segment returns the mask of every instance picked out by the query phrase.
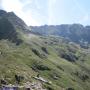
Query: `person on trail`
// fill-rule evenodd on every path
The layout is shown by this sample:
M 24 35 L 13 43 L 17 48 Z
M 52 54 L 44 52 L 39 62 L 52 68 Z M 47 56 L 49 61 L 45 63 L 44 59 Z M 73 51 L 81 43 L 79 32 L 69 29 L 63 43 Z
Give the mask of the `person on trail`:
M 19 85 L 20 81 L 20 76 L 16 75 L 15 76 L 16 81 Z
M 40 74 L 38 74 L 37 76 L 39 79 L 40 75 Z

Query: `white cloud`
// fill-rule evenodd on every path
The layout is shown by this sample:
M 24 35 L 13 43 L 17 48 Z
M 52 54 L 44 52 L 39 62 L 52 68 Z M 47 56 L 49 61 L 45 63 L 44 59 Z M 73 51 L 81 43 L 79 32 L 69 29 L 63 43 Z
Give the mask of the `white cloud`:
M 21 16 L 25 22 L 29 25 L 31 25 L 36 26 L 34 25 L 38 26 L 39 24 L 34 18 L 33 20 L 32 13 L 33 12 L 23 12 Z
M 87 13 L 83 18 L 82 20 L 84 21 L 88 21 L 89 19 L 89 15 Z
M 2 7 L 2 0 L 0 0 L 0 9 L 4 9 Z
M 54 6 L 57 0 L 49 0 L 48 5 L 48 23 L 49 25 L 52 24 L 54 17 L 54 11 L 53 13 Z
M 22 4 L 17 0 L 2 0 L 2 5 L 5 10 L 9 11 L 13 11 L 13 9 L 16 13 L 20 13 L 20 12 L 22 9 Z
M 80 18 L 79 23 L 84 23 L 84 24 L 90 20 L 90 18 L 89 14 L 86 14 L 84 15 Z
M 73 0 L 75 4 L 76 7 L 80 10 L 81 14 L 81 15 L 78 20 L 78 22 L 84 24 L 84 25 L 88 23 L 90 20 L 90 15 L 88 11 L 87 13 L 87 9 L 86 11 L 85 7 L 83 7 L 81 3 L 77 0 Z
M 24 0 L 23 1 L 19 0 L 2 0 L 2 8 L 3 6 L 4 10 L 9 11 L 7 12 L 13 11 L 27 23 L 25 24 L 32 25 L 39 25 L 39 23 L 33 18 L 32 14 L 32 10 L 28 11 L 23 10 L 23 7 L 26 5 L 31 3 L 33 1 L 31 0 L 26 0 L 24 3 Z
M 81 4 L 81 2 L 80 4 L 78 0 L 73 0 L 73 1 L 75 5 L 75 7 L 77 7 L 80 11 L 82 14 L 86 13 L 85 7 L 84 9 Z

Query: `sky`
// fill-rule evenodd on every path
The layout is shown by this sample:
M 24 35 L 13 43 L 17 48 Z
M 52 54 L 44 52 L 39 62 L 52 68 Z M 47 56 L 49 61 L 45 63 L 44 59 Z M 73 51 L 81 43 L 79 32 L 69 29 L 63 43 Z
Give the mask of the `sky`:
M 6 11 L 10 12 L 12 11 L 21 18 L 22 18 L 27 25 L 32 26 L 38 26 L 47 24 L 48 25 L 53 25 L 68 24 L 79 23 L 85 25 L 90 25 L 90 0 L 0 0 L 0 9 L 6 10 Z

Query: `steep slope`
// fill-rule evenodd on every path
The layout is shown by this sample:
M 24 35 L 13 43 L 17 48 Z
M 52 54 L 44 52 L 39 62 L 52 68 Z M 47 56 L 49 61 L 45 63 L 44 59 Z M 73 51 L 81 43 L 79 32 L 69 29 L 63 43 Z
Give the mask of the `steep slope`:
M 30 41 L 21 44 L 18 46 L 15 45 L 7 41 L 0 40 L 0 53 L 1 51 L 0 58 L 0 69 L 1 77 L 0 75 L 1 80 L 3 77 L 9 83 L 10 83 L 14 84 L 15 82 L 14 76 L 17 75 L 23 76 L 24 77 L 24 81 L 21 81 L 22 84 L 28 81 L 33 82 L 38 82 L 33 77 L 37 76 L 38 74 L 46 80 L 47 80 L 52 83 L 51 84 L 45 83 L 43 83 L 43 86 L 49 90 L 70 90 L 66 88 L 72 88 L 72 90 L 89 90 L 90 88 L 90 63 L 89 59 L 90 59 L 90 51 L 82 48 L 81 49 L 79 45 L 73 43 L 69 43 L 60 38 L 52 37 L 45 37 L 37 36 L 36 36 L 29 37 L 25 37 Z M 49 89 L 50 88 L 52 89 Z

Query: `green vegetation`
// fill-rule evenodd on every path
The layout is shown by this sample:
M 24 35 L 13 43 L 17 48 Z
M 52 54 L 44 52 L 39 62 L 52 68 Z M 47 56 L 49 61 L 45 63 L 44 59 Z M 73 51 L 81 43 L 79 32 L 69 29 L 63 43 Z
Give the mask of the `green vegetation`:
M 49 90 L 59 90 L 63 88 L 67 90 L 70 90 L 67 88 L 71 88 L 75 90 L 88 90 L 90 87 L 90 67 L 89 56 L 89 52 L 87 55 L 87 49 L 80 48 L 80 46 L 76 44 L 72 44 L 65 42 L 64 41 L 62 38 L 52 37 L 35 36 L 30 39 L 28 37 L 24 38 L 30 41 L 28 43 L 26 42 L 21 43 L 19 46 L 16 46 L 16 44 L 9 42 L 11 41 L 4 40 L 0 40 L 0 79 L 4 79 L 3 78 L 9 83 L 13 83 L 12 84 L 16 82 L 15 77 L 15 75 L 18 75 L 24 77 L 24 80 L 21 80 L 22 83 L 28 81 L 34 81 L 34 76 L 37 76 L 37 74 L 40 74 L 40 76 L 45 78 L 47 80 L 52 82 L 52 84 L 51 85 L 47 84 L 44 84 L 44 88 L 45 87 Z M 66 56 L 69 55 L 70 60 L 67 58 L 62 57 L 62 54 Z M 43 53 L 47 58 L 42 58 Z M 55 40 L 59 40 L 59 42 L 55 42 Z M 53 41 L 53 45 L 52 43 Z

